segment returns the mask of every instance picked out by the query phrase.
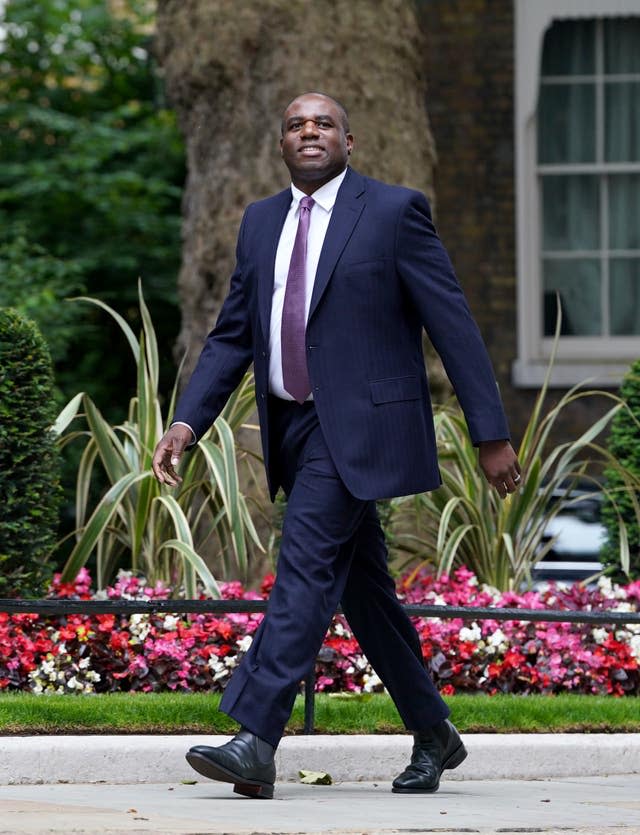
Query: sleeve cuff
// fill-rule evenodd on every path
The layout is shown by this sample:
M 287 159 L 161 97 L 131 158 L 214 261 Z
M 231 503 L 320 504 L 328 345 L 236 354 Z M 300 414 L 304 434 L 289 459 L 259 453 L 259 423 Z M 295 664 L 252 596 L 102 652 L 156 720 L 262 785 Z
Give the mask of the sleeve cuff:
M 173 421 L 171 426 L 176 425 L 181 425 L 187 427 L 191 431 L 192 435 L 192 442 L 187 446 L 194 446 L 197 442 L 197 438 L 193 429 L 189 424 L 183 421 Z

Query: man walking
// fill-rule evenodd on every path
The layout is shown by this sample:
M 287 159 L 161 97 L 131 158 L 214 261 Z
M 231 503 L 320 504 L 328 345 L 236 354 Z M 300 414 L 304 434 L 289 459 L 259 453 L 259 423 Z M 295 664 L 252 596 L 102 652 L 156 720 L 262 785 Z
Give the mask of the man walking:
M 238 234 L 237 262 L 225 303 L 177 407 L 174 422 L 156 448 L 153 466 L 158 481 L 172 485 L 180 481 L 175 469 L 185 448 L 209 429 L 252 361 L 265 465 L 272 499 L 281 486 L 288 500 L 276 577 L 265 618 L 223 696 L 220 708 L 240 723 L 241 731 L 223 747 L 195 746 L 186 755 L 192 767 L 209 778 L 233 783 L 238 794 L 272 798 L 275 778 L 274 754 L 290 714 L 300 682 L 311 668 L 337 605 L 341 603 L 355 637 L 393 699 L 406 727 L 415 734 L 411 764 L 393 783 L 394 792 L 436 792 L 443 769 L 459 766 L 467 752 L 424 665 L 418 635 L 396 598 L 374 500 L 435 489 L 440 485 L 435 438 L 421 339 L 423 327 L 443 361 L 479 452 L 479 466 L 502 498 L 516 489 L 520 472 L 488 355 L 445 251 L 436 234 L 426 199 L 419 192 L 382 183 L 360 175 L 346 164 L 354 144 L 344 107 L 325 94 L 306 93 L 291 101 L 282 120 L 281 154 L 293 180 L 291 188 L 247 207 Z

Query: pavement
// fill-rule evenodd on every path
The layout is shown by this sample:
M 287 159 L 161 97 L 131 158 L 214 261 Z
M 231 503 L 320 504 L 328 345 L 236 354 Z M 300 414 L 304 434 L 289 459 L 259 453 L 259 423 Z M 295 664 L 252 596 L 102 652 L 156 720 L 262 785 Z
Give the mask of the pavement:
M 549 835 L 640 835 L 640 734 L 466 735 L 469 757 L 457 770 L 445 773 L 438 793 L 430 795 L 397 795 L 390 792 L 390 780 L 406 764 L 411 741 L 408 736 L 285 737 L 278 751 L 279 776 L 274 801 L 247 799 L 234 794 L 231 785 L 209 781 L 192 771 L 184 760 L 184 752 L 192 743 L 220 744 L 225 737 L 0 737 L 0 833 L 190 833 L 226 833 L 234 835 L 275 835 L 314 833 L 384 835 L 399 833 L 477 833 L 483 835 L 518 833 L 545 833 Z M 330 772 L 334 782 L 327 787 L 297 783 L 299 768 Z

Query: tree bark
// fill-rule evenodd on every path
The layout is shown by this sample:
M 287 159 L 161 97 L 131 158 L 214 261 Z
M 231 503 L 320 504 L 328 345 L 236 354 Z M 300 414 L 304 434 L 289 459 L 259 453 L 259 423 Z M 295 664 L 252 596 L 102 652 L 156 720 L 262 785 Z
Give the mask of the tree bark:
M 158 0 L 157 53 L 164 70 L 169 98 L 176 110 L 186 142 L 189 173 L 184 197 L 183 260 L 179 280 L 182 326 L 177 350 L 180 357 L 188 351 L 185 373 L 189 373 L 225 297 L 234 262 L 236 234 L 245 204 L 284 188 L 290 180 L 279 154 L 280 117 L 288 102 L 303 91 L 325 91 L 346 105 L 356 142 L 351 163 L 363 173 L 389 182 L 413 186 L 431 196 L 435 153 L 425 105 L 426 87 L 423 75 L 423 37 L 411 0 L 387 0 L 383 4 L 364 0 L 325 0 L 316 4 L 301 0 Z M 441 369 L 432 367 L 432 386 L 437 394 L 444 387 Z

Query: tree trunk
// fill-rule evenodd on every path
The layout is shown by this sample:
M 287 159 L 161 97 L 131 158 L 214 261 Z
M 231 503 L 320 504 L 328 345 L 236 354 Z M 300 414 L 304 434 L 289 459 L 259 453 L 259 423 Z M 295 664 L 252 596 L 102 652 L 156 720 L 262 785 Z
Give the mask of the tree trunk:
M 435 154 L 425 106 L 425 83 L 422 70 L 424 44 L 412 1 L 397 0 L 375 3 L 370 0 L 325 0 L 316 4 L 301 0 L 158 0 L 157 53 L 166 74 L 167 92 L 178 116 L 186 141 L 189 171 L 184 200 L 184 251 L 178 285 L 183 319 L 177 353 L 188 352 L 185 374 L 192 369 L 201 345 L 220 308 L 234 264 L 235 240 L 244 205 L 286 187 L 290 179 L 279 155 L 280 117 L 288 102 L 303 91 L 324 91 L 346 104 L 356 142 L 351 162 L 361 172 L 388 182 L 416 187 L 431 196 Z M 441 369 L 432 367 L 432 387 L 440 394 L 444 385 Z

